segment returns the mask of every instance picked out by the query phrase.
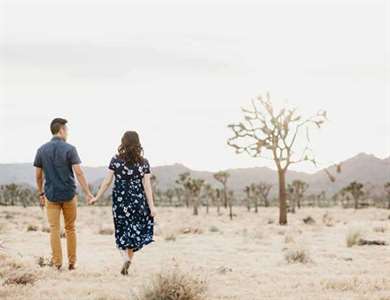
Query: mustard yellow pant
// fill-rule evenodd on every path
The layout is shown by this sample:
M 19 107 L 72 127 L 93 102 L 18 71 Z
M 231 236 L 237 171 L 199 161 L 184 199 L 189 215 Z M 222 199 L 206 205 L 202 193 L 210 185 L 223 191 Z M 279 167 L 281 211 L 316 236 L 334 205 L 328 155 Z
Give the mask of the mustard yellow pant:
M 58 202 L 48 201 L 47 199 L 46 204 L 48 221 L 50 228 L 50 241 L 52 253 L 52 261 L 55 266 L 62 266 L 62 252 L 60 232 L 60 220 L 61 210 L 64 218 L 65 237 L 66 237 L 68 260 L 69 264 L 76 264 L 76 235 L 75 224 L 77 213 L 77 198 L 76 196 L 70 201 Z

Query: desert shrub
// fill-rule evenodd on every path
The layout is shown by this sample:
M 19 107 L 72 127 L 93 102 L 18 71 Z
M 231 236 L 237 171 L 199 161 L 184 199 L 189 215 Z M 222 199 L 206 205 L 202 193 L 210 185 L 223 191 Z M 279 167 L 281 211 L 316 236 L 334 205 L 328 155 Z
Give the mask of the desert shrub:
M 42 232 L 50 233 L 50 228 L 47 226 L 43 226 L 41 229 Z
M 37 225 L 29 224 L 27 227 L 27 231 L 29 232 L 34 231 L 38 231 L 38 226 Z
M 51 266 L 53 265 L 50 258 L 42 256 L 40 256 L 39 258 L 38 256 L 37 263 L 40 267 Z
M 302 263 L 304 264 L 312 261 L 309 254 L 307 250 L 301 247 L 297 246 L 295 247 L 289 248 L 285 250 L 284 256 L 285 260 L 289 263 Z
M 212 232 L 219 232 L 219 228 L 217 226 L 213 225 L 211 227 L 210 225 L 209 231 Z
M 385 233 L 387 230 L 386 226 L 382 225 L 378 225 L 380 226 L 375 226 L 373 229 L 374 232 L 383 233 Z
M 114 230 L 112 228 L 108 227 L 103 227 L 99 229 L 98 233 L 102 235 L 112 235 L 114 234 Z
M 10 274 L 6 280 L 5 279 L 4 285 L 16 284 L 19 285 L 34 284 L 37 279 L 37 276 L 33 273 L 26 271 L 18 271 Z
M 314 219 L 310 216 L 308 216 L 304 218 L 303 221 L 305 224 L 311 225 L 316 223 Z
M 205 300 L 206 282 L 179 270 L 171 270 L 163 273 L 156 274 L 149 285 L 144 287 L 138 300 Z
M 347 247 L 351 247 L 355 245 L 358 245 L 360 240 L 362 237 L 362 230 L 359 228 L 350 228 L 347 233 L 346 237 L 346 241 Z
M 186 234 L 190 233 L 195 234 L 201 234 L 203 233 L 203 229 L 196 227 L 185 227 L 181 229 L 181 233 Z
M 335 221 L 333 217 L 327 212 L 323 215 L 322 220 L 323 224 L 324 224 L 329 227 L 333 226 L 335 225 Z
M 164 240 L 169 241 L 176 241 L 176 234 L 172 232 L 170 233 L 168 233 L 164 238 Z

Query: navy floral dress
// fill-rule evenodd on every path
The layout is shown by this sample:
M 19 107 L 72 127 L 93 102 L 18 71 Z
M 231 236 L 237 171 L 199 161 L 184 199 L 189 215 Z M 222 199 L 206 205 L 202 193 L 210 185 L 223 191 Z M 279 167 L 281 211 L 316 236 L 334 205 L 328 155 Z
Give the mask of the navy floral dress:
M 114 171 L 115 179 L 112 194 L 112 208 L 115 231 L 115 236 L 117 248 L 123 250 L 130 248 L 135 252 L 139 250 L 145 245 L 154 242 L 153 233 L 154 218 L 150 214 L 150 209 L 146 199 L 146 195 L 143 188 L 142 179 L 144 175 L 151 172 L 149 162 L 145 158 L 143 163 L 137 163 L 131 166 L 127 167 L 124 161 L 114 155 L 109 165 L 109 169 Z

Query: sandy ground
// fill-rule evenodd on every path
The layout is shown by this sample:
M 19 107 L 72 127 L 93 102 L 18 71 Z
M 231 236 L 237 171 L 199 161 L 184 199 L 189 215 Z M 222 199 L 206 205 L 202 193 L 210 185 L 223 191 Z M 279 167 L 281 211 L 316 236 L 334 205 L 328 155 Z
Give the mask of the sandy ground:
M 3 284 L 7 278 L 6 271 L 0 278 L 0 299 L 133 299 L 150 280 L 152 275 L 176 266 L 188 274 L 199 276 L 207 281 L 208 288 L 204 299 L 340 299 L 390 300 L 390 246 L 346 246 L 346 237 L 349 231 L 360 230 L 365 238 L 384 240 L 390 244 L 390 211 L 371 208 L 357 211 L 337 208 L 327 209 L 301 209 L 294 215 L 289 215 L 289 226 L 276 225 L 277 208 L 260 209 L 259 213 L 248 212 L 243 208 L 235 208 L 236 216 L 233 221 L 229 220 L 227 211 L 218 216 L 213 208 L 208 215 L 202 209 L 199 216 L 192 216 L 190 209 L 178 208 L 160 208 L 155 229 L 155 242 L 136 253 L 129 276 L 125 277 L 119 274 L 121 258 L 115 247 L 114 236 L 99 233 L 100 229 L 113 228 L 110 208 L 88 207 L 79 208 L 77 228 L 78 234 L 78 269 L 70 272 L 66 269 L 60 272 L 48 267 L 41 267 L 36 263 L 39 256 L 50 257 L 48 233 L 42 231 L 47 225 L 45 216 L 39 208 L 0 207 L 0 238 L 6 247 L 2 252 L 11 260 L 36 274 L 38 280 L 32 285 Z M 306 252 L 307 263 L 288 263 L 284 256 L 290 249 L 301 249 Z M 310 215 L 315 220 L 315 224 L 304 224 L 302 219 Z M 38 231 L 27 231 L 28 225 L 37 225 Z M 328 216 L 325 225 L 323 217 L 326 212 Z M 63 239 L 63 249 L 65 254 L 65 239 Z

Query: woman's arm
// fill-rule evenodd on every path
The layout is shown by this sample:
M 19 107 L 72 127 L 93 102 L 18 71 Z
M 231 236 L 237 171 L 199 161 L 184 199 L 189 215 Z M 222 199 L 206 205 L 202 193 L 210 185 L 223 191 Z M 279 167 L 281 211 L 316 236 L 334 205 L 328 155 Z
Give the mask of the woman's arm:
M 114 175 L 114 171 L 113 170 L 109 170 L 99 189 L 99 190 L 95 198 L 96 200 L 94 201 L 97 201 L 107 190 L 110 186 L 113 180 Z
M 153 216 L 154 216 L 156 212 L 155 209 L 153 198 L 153 196 L 151 184 L 151 175 L 150 173 L 146 173 L 143 178 L 142 181 L 148 204 Z

